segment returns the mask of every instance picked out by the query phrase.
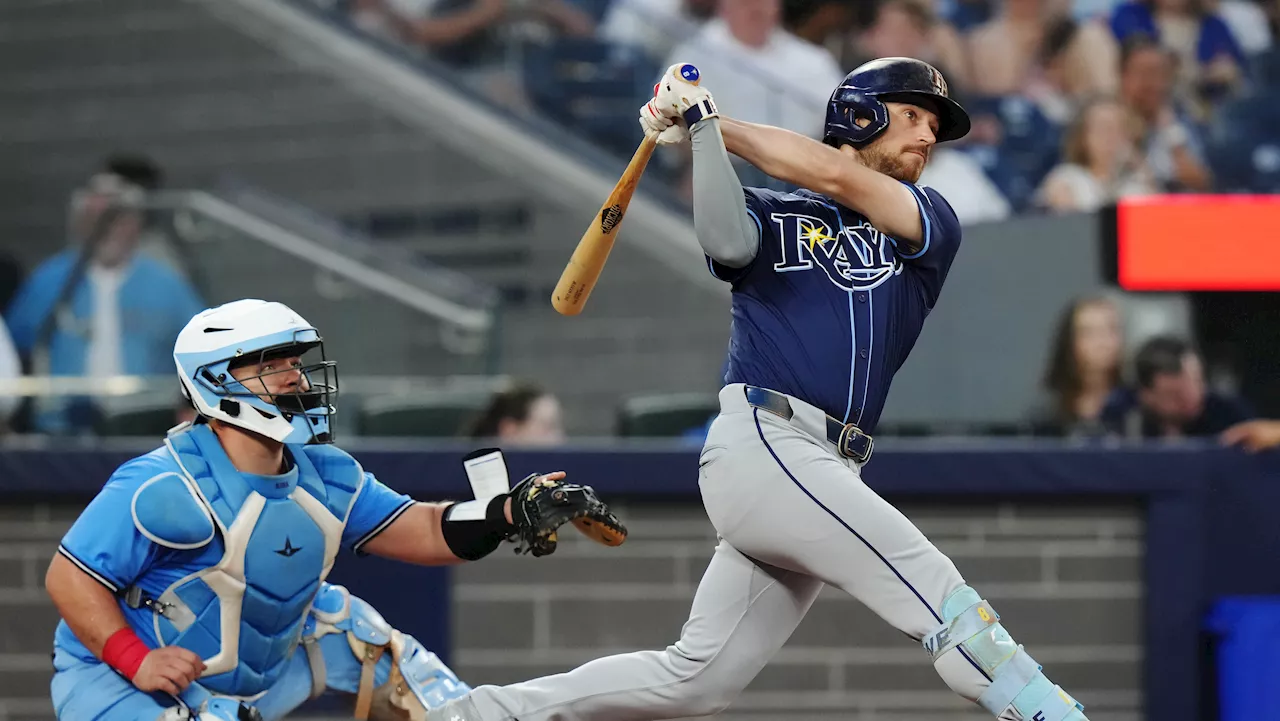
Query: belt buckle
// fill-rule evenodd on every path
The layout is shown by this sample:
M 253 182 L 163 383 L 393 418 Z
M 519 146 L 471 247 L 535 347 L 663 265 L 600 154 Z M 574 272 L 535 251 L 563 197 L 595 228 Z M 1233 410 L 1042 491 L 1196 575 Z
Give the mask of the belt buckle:
M 873 438 L 863 432 L 855 424 L 846 424 L 841 430 L 837 444 L 837 448 L 841 455 L 861 463 L 866 463 L 871 455 L 873 447 Z

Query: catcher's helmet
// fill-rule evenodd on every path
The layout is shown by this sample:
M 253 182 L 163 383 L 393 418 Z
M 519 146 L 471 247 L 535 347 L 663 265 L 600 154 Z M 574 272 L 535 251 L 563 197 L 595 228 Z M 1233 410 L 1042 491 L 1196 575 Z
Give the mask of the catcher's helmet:
M 931 110 L 938 116 L 939 124 L 936 138 L 939 143 L 960 138 L 970 131 L 970 120 L 965 110 L 954 100 L 950 98 L 947 84 L 940 72 L 930 64 L 912 58 L 890 57 L 870 61 L 853 70 L 833 93 L 828 106 L 825 128 L 825 143 L 837 145 L 844 140 L 859 148 L 871 142 L 889 126 L 889 116 L 884 101 L 914 103 Z M 865 127 L 860 127 L 856 121 L 861 118 L 869 121 Z

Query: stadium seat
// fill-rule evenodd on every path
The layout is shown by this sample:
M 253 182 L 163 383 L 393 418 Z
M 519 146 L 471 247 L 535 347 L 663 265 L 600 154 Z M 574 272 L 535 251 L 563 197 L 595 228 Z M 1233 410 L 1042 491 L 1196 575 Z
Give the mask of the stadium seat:
M 463 433 L 466 425 L 480 413 L 489 399 L 489 394 L 424 393 L 419 394 L 370 397 L 362 405 L 357 415 L 356 434 L 367 437 L 428 438 L 456 437 Z
M 624 402 L 619 412 L 618 425 L 618 435 L 626 437 L 679 437 L 691 431 L 702 429 L 720 410 L 717 396 L 709 394 L 656 394 L 633 397 Z
M 524 68 L 527 91 L 536 106 L 551 117 L 565 122 L 607 149 L 630 157 L 642 136 L 636 117 L 637 109 L 652 92 L 652 86 L 660 72 L 639 50 L 596 40 L 574 38 L 555 41 L 548 45 L 530 49 Z
M 1208 155 L 1219 189 L 1228 192 L 1247 192 L 1270 193 L 1280 192 L 1280 142 L 1277 138 L 1276 128 L 1280 126 L 1280 99 L 1265 93 L 1230 103 L 1222 108 L 1208 135 Z
M 1253 59 L 1253 75 L 1260 86 L 1273 92 L 1280 87 L 1280 46 L 1259 55 Z
M 164 436 L 169 429 L 177 425 L 176 409 L 178 405 L 174 399 L 166 397 L 162 399 L 154 398 L 124 403 L 104 403 L 97 406 L 94 423 L 94 434 L 101 437 L 146 437 L 159 438 Z

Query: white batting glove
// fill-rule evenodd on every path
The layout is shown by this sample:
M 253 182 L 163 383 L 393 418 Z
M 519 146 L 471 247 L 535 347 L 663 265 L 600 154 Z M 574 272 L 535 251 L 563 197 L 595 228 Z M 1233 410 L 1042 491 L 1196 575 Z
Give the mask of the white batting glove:
M 639 121 L 646 138 L 656 137 L 656 144 L 661 145 L 676 145 L 689 141 L 689 131 L 673 119 L 661 114 L 657 107 L 656 97 L 640 108 L 639 115 Z
M 700 86 L 700 72 L 694 65 L 686 63 L 678 63 L 669 67 L 662 77 L 655 89 L 656 110 L 668 117 L 681 120 L 686 128 L 690 128 L 700 120 L 720 116 L 710 92 Z

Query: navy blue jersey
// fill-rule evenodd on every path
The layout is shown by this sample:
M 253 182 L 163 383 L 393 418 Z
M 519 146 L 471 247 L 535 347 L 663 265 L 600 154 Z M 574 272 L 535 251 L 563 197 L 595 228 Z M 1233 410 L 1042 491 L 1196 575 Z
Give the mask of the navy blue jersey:
M 893 376 L 905 361 L 937 299 L 961 240 L 960 224 L 952 208 L 934 189 L 908 185 L 920 206 L 924 235 L 923 249 L 913 255 L 898 251 L 896 241 L 874 228 L 864 216 L 820 195 L 803 190 L 793 194 L 755 188 L 745 189 L 748 212 L 760 228 L 760 247 L 753 262 L 741 270 L 727 267 L 707 258 L 713 276 L 732 284 L 732 327 L 724 383 L 747 383 L 783 392 L 823 409 L 828 414 L 870 432 L 879 420 Z

